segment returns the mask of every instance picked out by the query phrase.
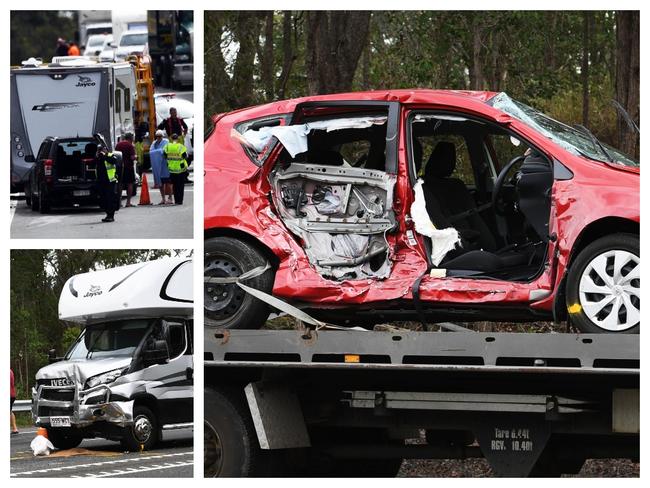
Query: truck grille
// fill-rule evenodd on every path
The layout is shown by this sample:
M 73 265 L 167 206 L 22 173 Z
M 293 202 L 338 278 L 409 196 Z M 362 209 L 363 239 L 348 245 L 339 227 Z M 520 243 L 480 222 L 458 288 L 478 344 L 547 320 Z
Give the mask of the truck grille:
M 59 416 L 73 416 L 73 408 L 61 408 L 45 406 L 40 406 L 38 410 L 38 416 L 42 417 Z
M 45 388 L 41 390 L 41 399 L 59 401 L 73 402 L 74 398 L 74 394 L 75 390 L 70 388 L 53 389 Z

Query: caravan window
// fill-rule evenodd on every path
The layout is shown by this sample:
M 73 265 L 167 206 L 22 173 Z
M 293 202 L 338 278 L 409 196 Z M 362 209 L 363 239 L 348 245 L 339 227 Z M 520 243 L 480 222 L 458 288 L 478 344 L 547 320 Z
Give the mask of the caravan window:
M 117 112 L 121 112 L 121 91 L 119 88 L 115 90 L 115 111 Z
M 124 111 L 126 112 L 130 112 L 131 110 L 131 98 L 130 89 L 125 87 L 124 92 Z

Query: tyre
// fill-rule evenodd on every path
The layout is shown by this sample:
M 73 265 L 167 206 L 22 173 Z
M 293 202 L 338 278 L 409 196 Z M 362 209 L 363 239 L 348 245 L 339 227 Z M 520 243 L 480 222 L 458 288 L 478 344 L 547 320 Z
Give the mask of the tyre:
M 39 195 L 40 213 L 45 214 L 50 213 L 51 209 L 51 201 L 48 194 L 45 184 L 41 184 Z
M 39 197 L 36 195 L 32 193 L 30 199 L 30 204 L 31 210 L 35 212 L 38 211 L 40 207 L 39 202 Z
M 71 428 L 55 428 L 49 427 L 47 431 L 48 438 L 53 445 L 58 449 L 64 450 L 65 449 L 70 449 L 78 446 L 82 442 L 83 438 L 82 434 L 75 429 Z
M 152 411 L 147 407 L 140 405 L 135 405 L 133 412 L 134 422 L 132 426 L 125 428 L 124 436 L 121 441 L 122 446 L 126 449 L 130 451 L 150 450 L 158 441 L 159 428 L 157 420 Z
M 245 292 L 235 284 L 222 284 L 204 283 L 205 322 L 206 326 L 236 329 L 259 329 L 269 316 L 270 310 L 267 304 L 253 297 Z M 228 237 L 215 237 L 205 241 L 205 252 L 204 273 L 205 277 L 236 277 L 247 271 L 265 264 L 267 260 L 259 251 L 250 245 L 240 240 Z M 247 280 L 244 284 L 267 293 L 271 293 L 274 281 L 274 271 L 270 269 L 261 275 Z
M 600 238 L 587 246 L 581 251 L 570 268 L 567 283 L 567 303 L 569 320 L 581 331 L 587 333 L 638 333 L 640 324 L 640 251 L 638 235 L 619 233 Z
M 206 387 L 204 394 L 204 477 L 246 477 L 260 474 L 261 454 L 254 427 L 245 405 L 242 397 L 238 397 L 234 394 L 227 396 L 222 392 Z

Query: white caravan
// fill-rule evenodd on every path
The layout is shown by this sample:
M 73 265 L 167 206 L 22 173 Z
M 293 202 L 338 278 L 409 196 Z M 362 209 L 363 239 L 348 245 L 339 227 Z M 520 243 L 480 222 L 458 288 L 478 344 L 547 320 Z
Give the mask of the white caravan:
M 47 428 L 49 439 L 55 447 L 63 449 L 75 447 L 85 438 L 100 437 L 120 441 L 127 450 L 150 449 L 166 431 L 192 427 L 193 381 L 193 328 L 192 260 L 187 258 L 167 258 L 72 276 L 64 285 L 59 302 L 59 319 L 86 327 L 62 359 L 51 350 L 51 364 L 38 370 L 32 394 L 32 414 L 35 425 Z
M 10 107 L 11 127 L 11 191 L 21 191 L 33 166 L 33 161 L 41 144 L 46 137 L 91 137 L 96 133 L 101 134 L 112 149 L 121 136 L 126 132 L 133 131 L 134 108 L 137 92 L 134 66 L 129 63 L 100 63 L 84 57 L 62 57 L 53 59 L 52 63 L 43 65 L 32 59 L 21 67 L 11 69 L 11 103 Z

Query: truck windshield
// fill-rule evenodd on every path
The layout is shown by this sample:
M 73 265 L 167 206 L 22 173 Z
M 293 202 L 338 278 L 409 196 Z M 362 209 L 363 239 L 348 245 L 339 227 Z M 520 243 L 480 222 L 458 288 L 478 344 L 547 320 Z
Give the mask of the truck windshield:
M 96 359 L 110 357 L 131 357 L 145 335 L 153 320 L 138 319 L 93 324 L 86 327 L 66 356 L 66 359 Z
M 572 153 L 594 160 L 605 163 L 634 167 L 639 167 L 639 161 L 604 143 L 600 143 L 606 148 L 606 152 L 585 132 L 562 123 L 520 102 L 514 100 L 502 92 L 493 97 L 488 103 L 494 107 L 510 115 L 531 127 Z M 608 156 L 612 156 L 611 162 Z
M 120 46 L 137 46 L 147 44 L 148 36 L 146 32 L 143 33 L 124 35 L 120 42 Z

